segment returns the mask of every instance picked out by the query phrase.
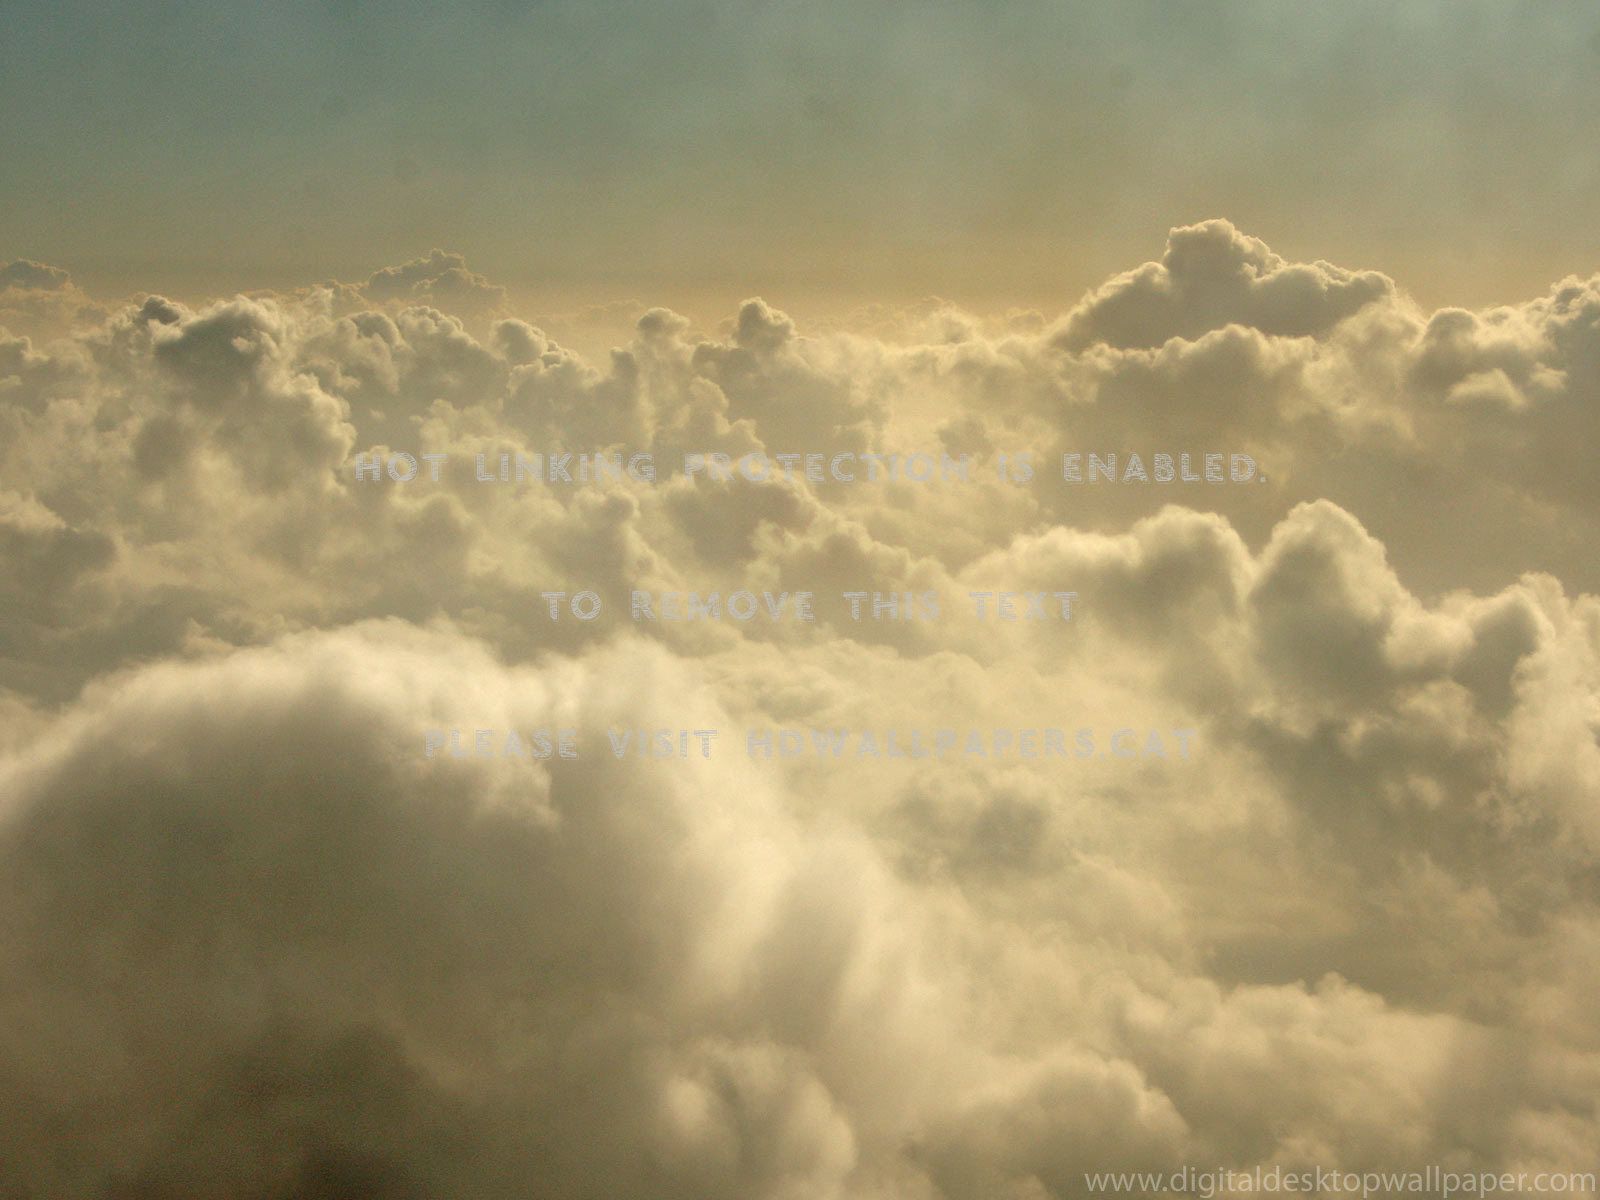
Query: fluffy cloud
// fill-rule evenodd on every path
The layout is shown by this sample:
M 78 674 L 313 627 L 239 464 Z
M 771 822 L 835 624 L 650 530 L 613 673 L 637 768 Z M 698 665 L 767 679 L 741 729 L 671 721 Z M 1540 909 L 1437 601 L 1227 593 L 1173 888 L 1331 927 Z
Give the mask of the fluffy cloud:
M 363 288 L 364 294 L 376 301 L 398 301 L 433 304 L 473 314 L 491 311 L 500 307 L 504 300 L 504 289 L 467 268 L 464 256 L 435 248 L 426 256 L 395 267 L 382 268 L 369 278 Z
M 498 729 L 577 728 L 581 747 L 604 745 L 606 728 L 728 722 L 714 686 L 662 650 L 632 644 L 517 670 L 455 634 L 386 622 L 141 671 L 98 685 L 6 765 L 3 837 L 7 918 L 0 1069 L 31 1118 L 5 1129 L 6 1158 L 50 1195 L 199 1195 L 250 1187 L 271 1195 L 344 1188 L 369 1194 L 582 1195 L 595 1186 L 680 1196 L 988 1196 L 1030 1186 L 1066 1195 L 1085 1169 L 1292 1156 L 1303 1143 L 1346 1165 L 1456 1152 L 1455 1130 L 1433 1131 L 1434 1102 L 1463 1057 L 1492 1066 L 1491 1035 L 1451 1006 L 1409 1013 L 1346 981 L 1219 986 L 1199 966 L 1208 932 L 1186 903 L 1153 920 L 1164 887 L 1150 869 L 1081 853 L 1031 870 L 1066 880 L 1075 898 L 1055 936 L 1039 936 L 1050 901 L 1015 883 L 1000 897 L 895 878 L 878 837 L 811 825 L 785 803 L 783 777 L 736 761 L 665 764 L 593 753 L 574 761 L 418 759 L 420 732 L 469 710 Z M 1562 1081 L 1535 1069 L 1519 1085 L 1528 1112 L 1550 1105 Z
M 63 269 L 25 259 L 17 259 L 0 266 L 0 290 L 15 288 L 25 290 L 55 291 L 66 288 L 70 281 L 70 274 Z
M 1031 1198 L 1079 1194 L 1084 1171 L 1193 1165 L 1594 1169 L 1600 945 L 1600 602 L 1592 596 L 1600 282 L 1571 280 L 1518 307 L 1423 314 L 1383 275 L 1284 261 L 1222 221 L 1174 230 L 1162 261 L 1110 281 L 1057 321 L 928 310 L 818 332 L 753 299 L 716 335 L 665 309 L 644 309 L 628 342 L 597 358 L 504 311 L 501 292 L 444 252 L 347 284 L 186 305 L 153 295 L 113 309 L 56 308 L 54 332 L 0 324 L 0 852 L 0 1079 L 29 1115 L 0 1132 L 0 1157 L 23 1188 L 51 1196 L 383 1195 Z M 742 729 L 973 727 L 1193 729 L 1199 753 L 1141 760 L 745 759 Z M 968 484 L 669 479 L 685 452 L 933 450 L 981 456 Z M 1071 484 L 1052 478 L 1061 452 L 1249 452 L 1266 484 Z M 818 591 L 816 622 L 633 623 L 625 609 L 629 589 Z M 655 454 L 656 482 L 479 484 L 473 457 L 609 450 Z M 577 727 L 589 751 L 577 761 L 423 759 L 422 729 Z M 606 729 L 685 726 L 727 731 L 711 762 L 613 759 Z M 1072 621 L 975 622 L 966 592 L 1075 590 Z M 852 620 L 841 590 L 939 594 L 938 621 Z M 441 481 L 356 481 L 354 456 L 449 452 Z M 583 588 L 608 598 L 600 621 L 549 620 L 540 592 Z M 995 478 L 992 454 L 1029 449 L 1041 473 L 1028 487 Z M 4 296 L 76 290 L 27 263 Z
M 61 268 L 25 259 L 17 259 L 0 265 L 0 327 L 37 336 L 55 336 L 71 329 L 74 323 L 88 323 L 103 320 L 107 314 L 72 283 L 69 272 Z
M 1242 234 L 1224 219 L 1172 230 L 1163 258 L 1115 278 L 1094 291 L 1069 314 L 1059 336 L 1063 345 L 1077 351 L 1099 341 L 1118 348 L 1155 348 L 1176 337 L 1192 341 L 1204 333 L 1232 324 L 1245 325 L 1279 337 L 1319 336 L 1367 305 L 1394 299 L 1394 282 L 1374 271 L 1352 272 L 1325 262 L 1288 264 L 1259 240 Z

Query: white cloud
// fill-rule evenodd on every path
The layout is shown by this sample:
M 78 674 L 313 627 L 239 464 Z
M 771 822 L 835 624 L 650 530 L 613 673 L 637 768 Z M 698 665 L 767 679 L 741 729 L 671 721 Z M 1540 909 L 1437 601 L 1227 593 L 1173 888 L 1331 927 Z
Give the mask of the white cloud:
M 1596 282 L 1567 281 L 1523 306 L 1421 314 L 1384 276 L 1285 261 L 1222 222 L 1175 230 L 1164 260 L 1109 282 L 1057 323 L 932 311 L 813 333 L 759 299 L 713 336 L 666 309 L 645 309 L 629 342 L 599 360 L 504 312 L 498 290 L 443 253 L 346 285 L 188 306 L 152 296 L 112 312 L 59 309 L 57 334 L 0 337 L 1 885 L 0 1079 L 36 1116 L 0 1132 L 0 1152 L 41 1195 L 230 1193 L 499 1194 L 977 1199 L 1074 1195 L 1083 1170 L 1267 1163 L 1410 1167 L 1426 1161 L 1592 1170 L 1597 919 L 1593 864 L 1600 837 L 1600 618 L 1592 556 Z M 1062 451 L 1249 451 L 1270 478 L 1260 486 L 1008 484 L 751 484 L 665 478 L 687 451 L 906 450 L 1035 450 L 1045 477 Z M 1193 727 L 1201 751 L 1188 762 L 742 761 L 738 732 L 754 728 Z M 937 591 L 948 607 L 938 622 L 857 622 L 824 601 L 814 624 L 632 625 L 624 597 L 631 588 Z M 602 753 L 570 764 L 427 762 L 423 727 L 577 725 Z M 477 484 L 474 454 L 649 450 L 664 478 L 593 486 Z M 603 752 L 605 727 L 704 723 L 729 731 L 712 763 L 616 763 Z M 1073 621 L 982 625 L 961 615 L 966 591 L 1076 590 Z M 355 482 L 352 455 L 449 451 L 452 472 L 438 483 Z M 592 624 L 547 619 L 540 591 L 602 591 L 615 612 Z

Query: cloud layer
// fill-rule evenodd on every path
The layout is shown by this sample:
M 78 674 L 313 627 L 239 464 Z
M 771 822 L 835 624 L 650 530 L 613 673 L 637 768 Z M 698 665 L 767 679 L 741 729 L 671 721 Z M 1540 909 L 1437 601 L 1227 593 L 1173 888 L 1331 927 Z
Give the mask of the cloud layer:
M 22 261 L 0 272 L 0 755 L 0 1080 L 29 1116 L 0 1130 L 0 1159 L 23 1194 L 99 1197 L 362 1195 L 1029 1198 L 1080 1194 L 1083 1171 L 1204 1165 L 1594 1170 L 1599 1131 L 1600 602 L 1593 596 L 1600 279 L 1569 279 L 1522 306 L 1424 313 L 1384 274 L 1287 261 L 1222 220 L 1173 230 L 1161 259 L 1106 281 L 1064 314 L 985 319 L 937 304 L 818 332 L 753 299 L 714 331 L 650 308 L 609 358 L 582 355 L 511 313 L 500 289 L 442 250 L 367 280 L 186 306 L 158 296 L 96 303 L 57 270 Z M 1194 728 L 1192 761 L 746 760 L 735 742 L 709 762 L 613 760 L 608 727 L 972 727 Z M 835 604 L 810 623 L 661 623 L 550 621 L 540 592 L 590 587 L 616 602 L 630 590 L 1077 591 L 1072 622 L 855 622 Z M 965 450 L 985 462 L 970 484 L 642 481 L 487 486 L 471 477 L 476 453 L 692 452 Z M 1070 484 L 1051 477 L 1061 453 L 1249 452 L 1264 484 Z M 592 752 L 576 761 L 422 759 L 423 729 L 576 727 Z M 357 482 L 355 455 L 449 452 L 443 480 Z M 1026 488 L 995 479 L 992 455 L 1031 450 L 1042 474 Z

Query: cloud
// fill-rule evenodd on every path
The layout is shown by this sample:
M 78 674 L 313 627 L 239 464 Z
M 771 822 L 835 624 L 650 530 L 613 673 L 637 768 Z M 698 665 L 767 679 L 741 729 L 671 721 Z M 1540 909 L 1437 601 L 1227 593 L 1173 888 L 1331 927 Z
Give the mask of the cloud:
M 587 354 L 505 309 L 499 291 L 443 251 L 351 284 L 184 304 L 159 296 L 55 312 L 55 334 L 0 337 L 0 890 L 0 1081 L 29 1115 L 0 1132 L 0 1157 L 35 1194 L 74 1196 L 523 1194 L 955 1200 L 1076 1195 L 1084 1171 L 1214 1165 L 1591 1169 L 1600 848 L 1600 602 L 1594 597 L 1592 443 L 1600 283 L 1569 279 L 1519 306 L 1421 313 L 1384 275 L 1285 261 L 1223 221 L 1174 230 L 1164 260 L 1110 281 L 1061 319 L 982 319 L 944 305 L 817 330 L 754 298 L 713 334 L 666 308 L 645 308 L 610 354 Z M 746 760 L 742 730 L 976 727 L 1193 730 L 1196 755 L 1128 761 Z M 987 456 L 963 485 L 673 478 L 684 453 L 940 450 L 1036 453 L 1032 485 L 1002 483 Z M 1061 452 L 1251 453 L 1265 484 L 1070 484 L 1057 478 Z M 815 622 L 633 623 L 632 589 L 817 591 Z M 576 762 L 424 760 L 422 729 L 577 727 L 592 752 Z M 474 458 L 607 450 L 655 455 L 655 482 L 480 484 Z M 703 726 L 727 731 L 710 762 L 612 759 L 606 729 Z M 977 622 L 968 591 L 1076 591 L 1072 621 Z M 939 620 L 855 621 L 836 599 L 841 590 L 938 594 Z M 441 480 L 357 482 L 353 457 L 449 452 Z M 549 620 L 541 592 L 585 588 L 606 597 L 602 620 Z
M 14 333 L 54 338 L 77 325 L 105 319 L 106 312 L 73 284 L 69 273 L 64 269 L 26 259 L 17 259 L 0 265 L 0 331 L 9 330 Z
M 463 255 L 435 248 L 427 255 L 401 265 L 381 269 L 369 277 L 363 289 L 367 296 L 378 302 L 393 301 L 433 304 L 474 315 L 498 309 L 504 303 L 504 289 L 468 268 Z
M 1374 271 L 1351 272 L 1328 263 L 1288 264 L 1259 240 L 1242 233 L 1226 220 L 1212 220 L 1172 230 L 1162 259 L 1121 275 L 1094 290 L 1067 317 L 1058 337 L 1066 348 L 1079 351 L 1099 341 L 1123 349 L 1155 348 L 1175 337 L 1193 341 L 1202 334 L 1234 323 L 1279 337 L 1317 337 L 1370 303 L 1393 301 L 1396 289 L 1390 279 Z
M 285 1196 L 298 1187 L 371 1187 L 377 1194 L 584 1195 L 595 1185 L 681 1196 L 986 1195 L 1033 1180 L 1059 1195 L 1089 1166 L 1176 1164 L 1189 1155 L 1270 1154 L 1293 1147 L 1266 1134 L 1268 1123 L 1336 1145 L 1339 1162 L 1372 1161 L 1427 1149 L 1429 1088 L 1465 1027 L 1449 1016 L 1408 1017 L 1344 982 L 1224 991 L 1175 965 L 1133 982 L 1139 951 L 1098 942 L 1148 883 L 1081 867 L 1082 884 L 1110 903 L 1098 926 L 1082 911 L 1071 950 L 941 891 L 897 883 L 872 841 L 846 830 L 806 832 L 771 775 L 732 761 L 695 765 L 610 758 L 603 729 L 725 719 L 713 689 L 664 652 L 634 645 L 515 671 L 457 635 L 388 622 L 310 636 L 188 665 L 161 664 L 98 686 L 5 768 L 7 804 L 0 840 L 9 911 L 0 1067 L 34 1119 L 6 1129 L 6 1157 L 49 1194 L 200 1195 L 247 1185 Z M 504 729 L 572 725 L 595 754 L 570 762 L 418 760 L 421 731 L 466 709 Z M 1048 979 L 1093 1003 L 1048 1003 L 1037 1029 L 1002 998 Z M 107 1118 L 74 1132 L 70 1156 L 51 1130 L 91 1096 Z M 1288 1082 L 1290 1063 L 1322 1081 L 1314 1093 Z
M 66 288 L 70 281 L 70 274 L 63 269 L 25 259 L 17 259 L 0 266 L 0 290 L 11 288 L 45 291 L 57 291 Z

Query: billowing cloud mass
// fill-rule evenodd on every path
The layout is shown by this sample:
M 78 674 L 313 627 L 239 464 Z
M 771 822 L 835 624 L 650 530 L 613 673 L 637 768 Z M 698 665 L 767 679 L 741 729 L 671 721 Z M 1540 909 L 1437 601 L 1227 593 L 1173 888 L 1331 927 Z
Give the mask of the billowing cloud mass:
M 710 332 L 661 307 L 641 310 L 632 339 L 601 359 L 566 348 L 457 256 L 439 251 L 365 281 L 187 305 L 158 296 L 90 302 L 57 269 L 19 261 L 0 280 L 0 1095 L 0 1181 L 16 1195 L 154 1200 L 225 1196 L 1022 1200 L 1083 1195 L 1085 1172 L 1230 1166 L 1595 1171 L 1600 1140 L 1600 582 L 1592 547 L 1600 543 L 1600 278 L 1569 278 L 1519 306 L 1426 313 L 1380 272 L 1287 261 L 1222 220 L 1173 230 L 1161 258 L 1105 282 L 1064 313 L 985 318 L 936 304 L 814 332 L 757 298 Z M 1060 728 L 1194 730 L 1192 755 L 1052 759 L 745 756 L 744 729 Z M 683 479 L 685 453 L 945 451 L 977 458 L 969 483 Z M 816 621 L 632 622 L 629 589 L 816 591 Z M 651 453 L 655 481 L 479 483 L 476 454 Z M 577 730 L 578 759 L 423 757 L 426 729 Z M 1140 482 L 1130 455 L 1248 453 L 1264 483 Z M 712 759 L 614 758 L 608 729 L 721 729 Z M 1072 621 L 976 622 L 968 591 L 1076 592 Z M 836 598 L 842 590 L 939 594 L 940 620 L 854 621 Z M 357 480 L 355 460 L 448 453 L 440 480 Z M 608 602 L 598 620 L 550 619 L 542 592 L 591 588 Z M 1067 454 L 1118 454 L 1120 483 L 1062 481 L 1058 463 Z M 994 460 L 1030 450 L 1039 476 L 1026 486 L 998 479 Z

